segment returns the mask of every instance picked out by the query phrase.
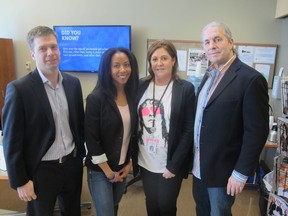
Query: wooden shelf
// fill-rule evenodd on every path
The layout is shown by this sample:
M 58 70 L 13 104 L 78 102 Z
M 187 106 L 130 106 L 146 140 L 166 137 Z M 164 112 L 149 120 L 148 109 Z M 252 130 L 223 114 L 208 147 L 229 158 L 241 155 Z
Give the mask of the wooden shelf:
M 265 148 L 277 148 L 278 147 L 277 143 L 269 142 L 270 143 L 266 143 L 264 147 Z
M 8 180 L 8 177 L 7 172 L 0 170 L 0 180 Z

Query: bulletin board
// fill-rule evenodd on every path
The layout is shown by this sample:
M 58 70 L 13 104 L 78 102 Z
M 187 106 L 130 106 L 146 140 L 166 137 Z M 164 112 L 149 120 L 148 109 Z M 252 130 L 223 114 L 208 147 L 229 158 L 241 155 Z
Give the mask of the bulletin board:
M 272 88 L 273 83 L 273 79 L 275 72 L 275 67 L 277 52 L 277 45 L 273 44 L 266 44 L 244 43 L 238 43 L 234 42 L 234 47 L 238 54 L 239 59 L 243 62 L 259 71 L 266 79 L 268 83 L 268 87 Z M 181 78 L 185 79 L 189 76 L 203 76 L 209 63 L 205 55 L 202 45 L 202 41 L 184 40 L 168 40 L 173 43 L 177 50 L 178 61 L 179 65 L 179 71 L 178 73 Z M 158 39 L 147 39 L 147 50 L 153 41 Z

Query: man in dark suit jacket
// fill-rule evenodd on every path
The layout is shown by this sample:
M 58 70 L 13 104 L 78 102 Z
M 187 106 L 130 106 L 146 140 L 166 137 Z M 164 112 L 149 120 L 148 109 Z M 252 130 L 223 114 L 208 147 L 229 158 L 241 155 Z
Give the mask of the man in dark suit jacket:
M 27 215 L 33 215 L 52 216 L 57 197 L 63 215 L 76 216 L 80 216 L 80 199 L 82 187 L 83 159 L 85 153 L 83 124 L 84 122 L 84 111 L 81 86 L 78 79 L 69 75 L 59 71 L 58 66 L 60 59 L 60 54 L 57 41 L 57 36 L 53 30 L 44 26 L 39 26 L 32 29 L 28 34 L 27 39 L 29 44 L 31 55 L 37 67 L 34 71 L 23 77 L 8 84 L 3 111 L 3 140 L 4 152 L 10 185 L 13 188 L 17 190 L 20 199 L 27 202 Z
M 203 29 L 202 36 L 204 50 L 211 64 L 200 85 L 198 93 L 194 133 L 194 146 L 195 152 L 192 172 L 194 177 L 193 180 L 193 195 L 196 202 L 196 209 L 197 215 L 205 216 L 206 215 L 231 215 L 231 209 L 235 199 L 235 195 L 241 193 L 248 177 L 254 172 L 259 161 L 259 157 L 262 149 L 266 141 L 269 129 L 269 100 L 267 82 L 261 74 L 239 60 L 233 48 L 234 44 L 230 30 L 224 23 L 212 22 Z M 217 78 L 213 79 L 215 73 Z

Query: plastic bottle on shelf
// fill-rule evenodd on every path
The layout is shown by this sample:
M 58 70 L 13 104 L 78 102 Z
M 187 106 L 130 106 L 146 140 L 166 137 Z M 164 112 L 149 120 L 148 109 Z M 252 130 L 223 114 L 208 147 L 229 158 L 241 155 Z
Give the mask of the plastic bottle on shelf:
M 277 123 L 273 123 L 272 126 L 272 127 L 269 134 L 268 139 L 268 141 L 270 141 L 274 143 L 278 142 L 277 141 Z

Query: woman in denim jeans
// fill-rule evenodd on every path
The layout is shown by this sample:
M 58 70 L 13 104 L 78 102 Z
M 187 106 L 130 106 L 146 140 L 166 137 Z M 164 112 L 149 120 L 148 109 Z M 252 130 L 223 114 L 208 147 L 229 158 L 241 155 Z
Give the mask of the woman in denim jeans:
M 136 110 L 134 104 L 134 95 L 137 90 L 138 84 L 138 66 L 135 56 L 127 48 L 111 48 L 104 53 L 101 60 L 97 85 L 87 98 L 85 118 L 85 129 L 86 143 L 88 152 L 86 162 L 88 177 L 88 185 L 96 210 L 98 216 L 112 216 L 117 215 L 118 205 L 124 192 L 126 183 L 126 178 L 132 166 L 132 162 L 130 161 L 131 149 L 130 143 L 134 135 L 134 130 L 136 127 Z

